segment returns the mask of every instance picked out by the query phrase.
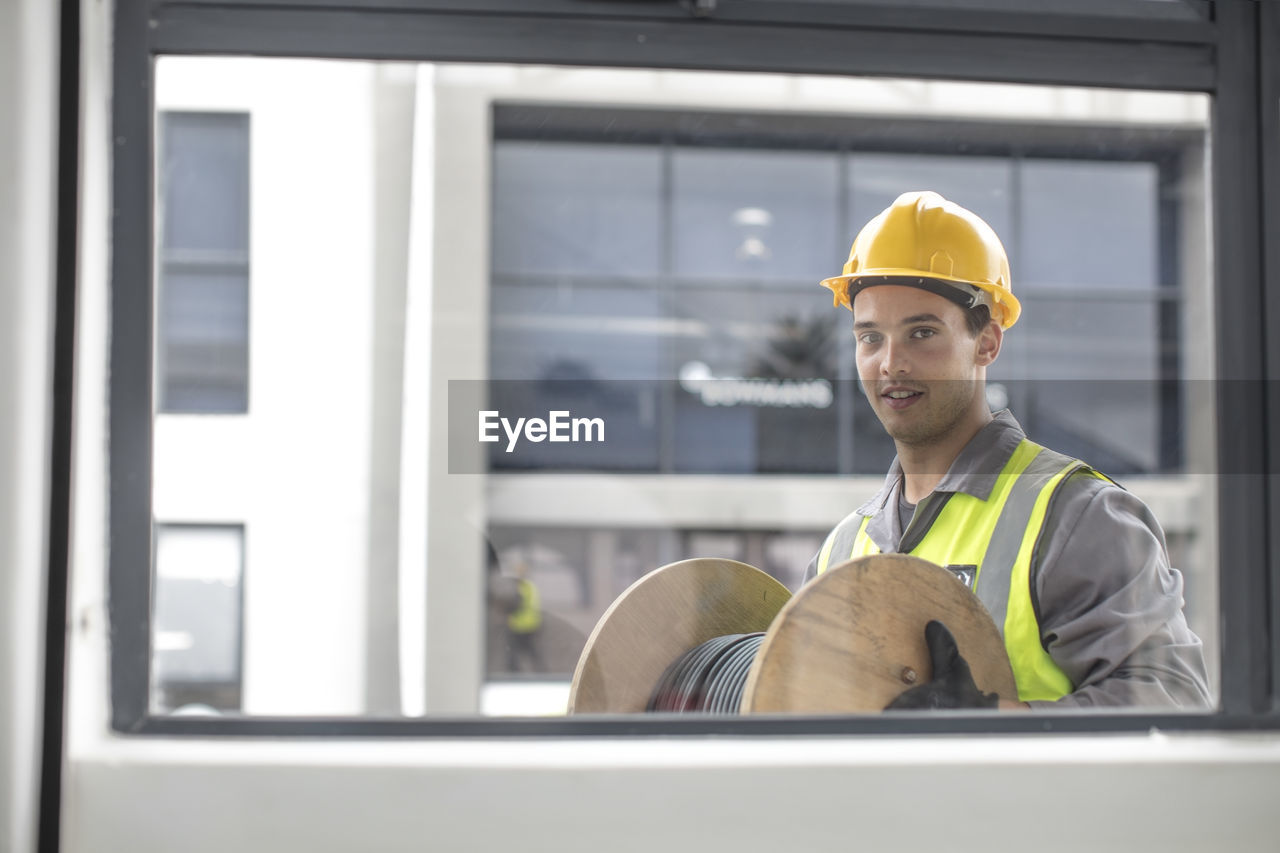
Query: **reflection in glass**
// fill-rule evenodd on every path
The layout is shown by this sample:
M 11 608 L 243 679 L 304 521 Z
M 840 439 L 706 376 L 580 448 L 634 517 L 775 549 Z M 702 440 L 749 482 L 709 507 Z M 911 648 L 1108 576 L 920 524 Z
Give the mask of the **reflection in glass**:
M 1176 180 L 1176 171 L 1165 175 L 1158 161 L 1136 162 L 1093 160 L 1031 160 L 1024 163 L 1020 173 L 1022 275 L 1029 288 L 1097 289 L 1102 290 L 1151 289 L 1162 285 L 1177 288 L 1176 280 L 1160 281 L 1161 252 L 1171 253 L 1173 246 L 1162 245 L 1159 228 L 1160 206 L 1165 203 L 1159 183 Z
M 918 189 L 930 189 L 978 214 L 1008 243 L 1014 235 L 1016 159 L 1007 155 L 913 153 L 864 151 L 851 154 L 848 174 L 848 220 L 855 229 L 883 211 L 903 192 Z M 905 134 L 902 142 L 903 146 L 918 145 L 925 141 L 916 134 Z M 1011 256 L 1011 266 L 1016 264 L 1016 247 L 1005 245 Z M 1013 141 L 1014 131 L 1005 137 L 1006 148 Z
M 721 286 L 736 290 L 757 288 L 763 282 L 795 289 L 809 286 L 813 278 L 823 276 L 821 261 L 832 244 L 840 242 L 839 222 L 831 213 L 835 206 L 839 163 L 836 155 L 823 151 L 749 150 L 681 145 L 674 149 L 670 166 L 672 191 L 670 219 L 672 273 L 688 286 Z
M 563 142 L 551 144 L 511 141 L 494 147 L 493 220 L 493 267 L 495 274 L 544 275 L 604 275 L 625 278 L 651 277 L 659 268 L 661 162 L 657 148 L 627 145 L 595 146 Z

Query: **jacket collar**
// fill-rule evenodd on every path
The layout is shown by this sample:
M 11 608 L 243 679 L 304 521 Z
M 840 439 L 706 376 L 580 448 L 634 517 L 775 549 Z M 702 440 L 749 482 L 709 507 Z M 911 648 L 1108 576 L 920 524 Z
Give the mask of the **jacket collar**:
M 988 499 L 995 487 L 997 478 L 1025 436 L 1023 429 L 1007 408 L 994 415 L 992 421 L 983 427 L 959 453 L 942 479 L 933 492 L 962 492 L 982 500 Z M 861 516 L 876 516 L 883 512 L 890 500 L 895 500 L 904 474 L 899 460 L 895 455 L 880 491 L 855 511 Z

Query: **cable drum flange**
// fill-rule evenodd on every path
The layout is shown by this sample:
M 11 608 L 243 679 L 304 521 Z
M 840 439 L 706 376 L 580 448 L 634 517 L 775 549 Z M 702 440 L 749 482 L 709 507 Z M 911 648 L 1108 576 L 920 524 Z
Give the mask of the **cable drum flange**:
M 764 632 L 792 595 L 786 586 L 761 569 L 733 560 L 714 558 L 694 558 L 665 565 L 643 576 L 624 591 L 600 618 L 585 645 L 574 672 L 567 709 L 569 714 L 644 713 L 660 680 L 672 665 L 692 650 L 715 637 Z
M 905 689 L 932 679 L 932 666 L 924 635 L 925 625 L 935 618 L 947 624 L 980 690 L 1015 700 L 1017 687 L 1000 631 L 977 596 L 950 572 L 921 558 L 901 554 L 880 554 L 852 559 L 829 569 L 804 586 L 783 608 L 769 628 L 744 689 L 743 713 L 877 713 Z

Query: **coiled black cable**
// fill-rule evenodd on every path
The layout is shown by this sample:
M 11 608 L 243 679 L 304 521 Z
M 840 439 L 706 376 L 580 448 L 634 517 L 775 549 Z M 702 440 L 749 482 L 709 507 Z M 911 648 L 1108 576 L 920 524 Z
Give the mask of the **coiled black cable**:
M 691 649 L 670 665 L 659 680 L 645 710 L 652 712 L 690 712 L 736 714 L 740 706 L 747 675 L 765 636 L 764 631 L 715 637 Z

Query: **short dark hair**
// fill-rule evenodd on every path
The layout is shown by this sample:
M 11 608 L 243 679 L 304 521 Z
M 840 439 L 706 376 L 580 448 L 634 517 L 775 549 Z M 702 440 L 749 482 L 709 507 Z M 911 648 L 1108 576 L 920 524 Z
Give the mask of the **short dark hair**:
M 985 329 L 992 319 L 990 307 L 985 304 L 979 304 L 964 310 L 966 325 L 971 337 L 975 338 Z

